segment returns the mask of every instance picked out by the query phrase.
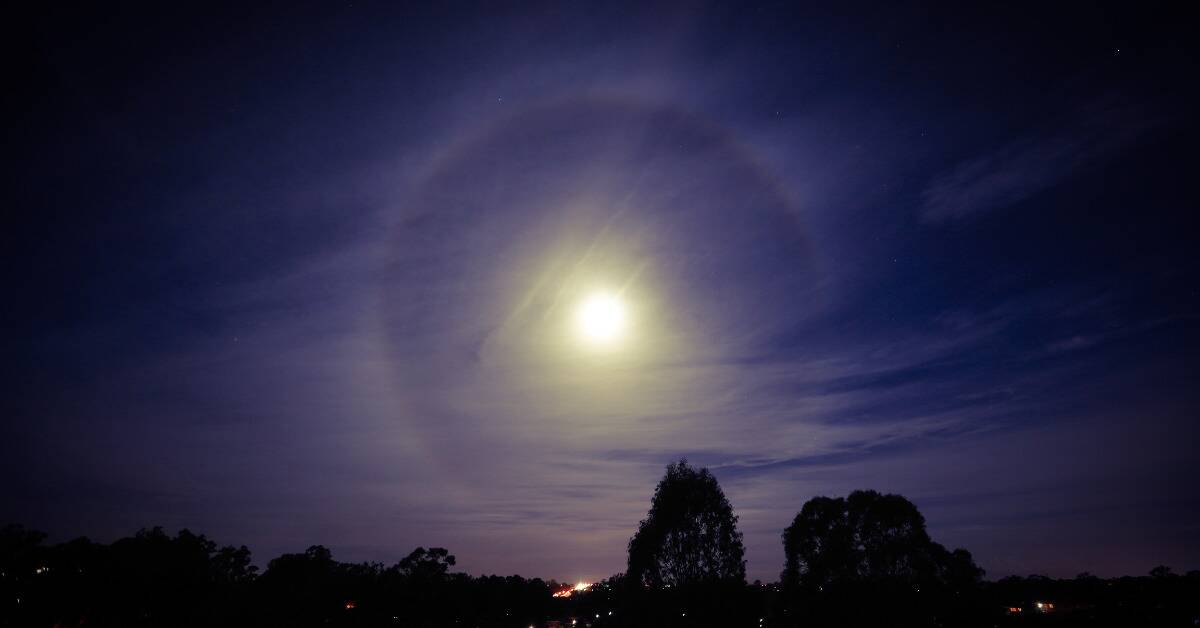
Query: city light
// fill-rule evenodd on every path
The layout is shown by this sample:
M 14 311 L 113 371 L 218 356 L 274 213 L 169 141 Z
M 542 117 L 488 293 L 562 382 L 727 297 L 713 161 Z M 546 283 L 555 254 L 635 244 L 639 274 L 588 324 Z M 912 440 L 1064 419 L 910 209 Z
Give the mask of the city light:
M 570 597 L 575 594 L 589 590 L 595 584 L 582 581 L 572 586 L 568 585 L 552 594 L 552 597 L 559 598 L 563 598 Z

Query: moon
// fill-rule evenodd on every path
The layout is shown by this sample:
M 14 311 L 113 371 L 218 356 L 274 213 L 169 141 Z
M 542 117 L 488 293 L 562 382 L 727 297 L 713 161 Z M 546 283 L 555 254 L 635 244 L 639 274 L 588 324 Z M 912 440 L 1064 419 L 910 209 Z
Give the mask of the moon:
M 582 338 L 590 344 L 598 346 L 609 346 L 615 343 L 624 333 L 627 323 L 626 306 L 618 295 L 606 292 L 597 292 L 588 296 L 580 303 L 576 312 L 576 321 L 578 330 Z

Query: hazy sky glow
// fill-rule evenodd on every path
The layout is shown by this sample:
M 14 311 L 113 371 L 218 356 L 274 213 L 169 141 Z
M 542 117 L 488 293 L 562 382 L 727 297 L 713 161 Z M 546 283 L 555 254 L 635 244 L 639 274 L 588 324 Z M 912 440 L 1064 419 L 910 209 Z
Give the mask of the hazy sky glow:
M 33 18 L 21 42 L 20 108 L 7 135 L 22 157 L 6 186 L 20 215 L 8 234 L 0 518 L 51 531 L 55 541 L 84 533 L 105 541 L 147 525 L 194 528 L 224 542 L 249 543 L 258 562 L 321 542 L 339 559 L 396 561 L 416 545 L 449 547 L 467 572 L 595 580 L 624 569 L 625 550 L 666 463 L 682 456 L 713 469 L 741 519 L 751 577 L 774 581 L 784 563 L 779 534 L 807 498 L 869 488 L 905 494 L 921 508 L 937 541 L 970 549 L 989 574 L 1143 573 L 1155 564 L 1200 568 L 1197 293 L 1194 91 L 1195 60 L 1182 32 L 1154 32 L 1140 16 L 1097 10 L 1047 15 L 877 9 L 841 14 L 780 8 L 559 8 L 495 15 L 464 7 L 428 15 L 359 3 L 264 13 L 172 15 L 106 9 Z M 577 308 L 593 294 L 619 295 L 626 324 L 605 347 L 581 341 Z

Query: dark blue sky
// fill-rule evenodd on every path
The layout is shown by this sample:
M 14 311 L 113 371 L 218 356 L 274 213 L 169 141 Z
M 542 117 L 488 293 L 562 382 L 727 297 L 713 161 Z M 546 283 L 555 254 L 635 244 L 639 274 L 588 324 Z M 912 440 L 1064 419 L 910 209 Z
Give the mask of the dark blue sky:
M 1169 12 L 1077 5 L 795 7 L 558 3 L 507 10 L 461 4 L 430 10 L 357 2 L 254 9 L 50 8 L 12 20 L 7 40 L 4 358 L 0 451 L 0 518 L 44 529 L 59 541 L 82 533 L 106 541 L 146 525 L 195 528 L 223 542 L 249 543 L 259 561 L 321 542 L 341 559 L 395 561 L 419 544 L 450 547 L 466 571 L 574 579 L 603 577 L 623 569 L 625 549 L 666 463 L 683 455 L 714 470 L 741 519 L 752 577 L 775 580 L 783 560 L 779 534 L 807 498 L 865 488 L 904 493 L 921 508 L 937 541 L 970 549 L 989 574 L 1143 573 L 1156 564 L 1200 568 L 1198 325 L 1196 58 L 1184 18 Z M 630 326 L 617 347 L 583 348 L 569 330 L 575 305 L 595 290 L 621 292 Z

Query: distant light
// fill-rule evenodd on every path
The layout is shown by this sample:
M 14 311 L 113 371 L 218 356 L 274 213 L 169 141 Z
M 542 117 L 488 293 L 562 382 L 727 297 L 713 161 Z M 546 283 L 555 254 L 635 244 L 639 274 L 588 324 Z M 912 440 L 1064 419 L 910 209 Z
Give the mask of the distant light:
M 552 593 L 552 597 L 561 598 L 571 597 L 573 594 L 587 591 L 594 586 L 594 584 L 581 581 L 573 586 L 568 586 Z

